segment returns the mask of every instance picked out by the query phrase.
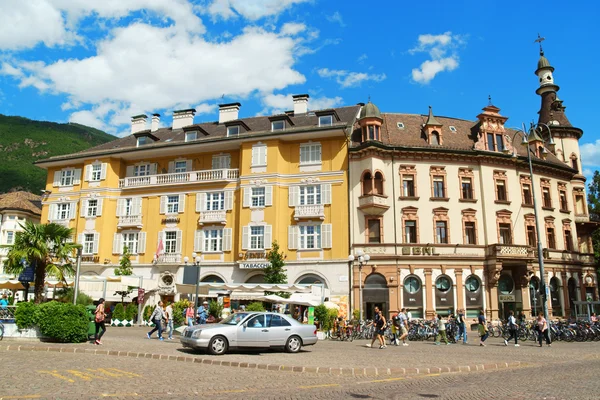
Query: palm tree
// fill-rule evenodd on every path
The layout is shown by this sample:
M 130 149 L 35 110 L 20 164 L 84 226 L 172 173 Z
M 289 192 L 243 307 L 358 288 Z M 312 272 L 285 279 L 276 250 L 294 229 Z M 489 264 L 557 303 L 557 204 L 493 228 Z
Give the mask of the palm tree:
M 30 265 L 35 265 L 35 303 L 41 303 L 43 299 L 46 276 L 50 275 L 61 281 L 66 281 L 66 277 L 72 275 L 74 271 L 71 259 L 79 245 L 70 242 L 75 230 L 54 223 L 42 224 L 35 224 L 26 220 L 25 225 L 21 225 L 23 231 L 16 233 L 13 245 L 1 246 L 10 250 L 4 263 L 4 271 L 10 274 L 20 274 L 25 268 L 24 260 Z

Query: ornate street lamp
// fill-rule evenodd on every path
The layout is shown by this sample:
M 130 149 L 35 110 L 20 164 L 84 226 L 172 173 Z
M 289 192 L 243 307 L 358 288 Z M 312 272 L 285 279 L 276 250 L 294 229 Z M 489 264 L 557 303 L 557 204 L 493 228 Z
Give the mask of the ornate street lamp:
M 349 262 L 354 264 L 358 263 L 359 277 L 359 305 L 360 321 L 363 321 L 363 304 L 362 281 L 362 267 L 367 264 L 370 259 L 370 255 L 366 254 L 361 250 L 357 250 L 355 255 L 349 255 L 348 258 Z

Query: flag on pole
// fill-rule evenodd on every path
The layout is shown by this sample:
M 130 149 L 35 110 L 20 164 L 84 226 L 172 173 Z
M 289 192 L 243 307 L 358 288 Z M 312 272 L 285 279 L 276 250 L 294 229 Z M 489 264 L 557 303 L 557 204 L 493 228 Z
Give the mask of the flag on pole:
M 159 255 L 163 253 L 164 247 L 162 237 L 159 241 L 157 249 L 155 255 L 158 260 Z

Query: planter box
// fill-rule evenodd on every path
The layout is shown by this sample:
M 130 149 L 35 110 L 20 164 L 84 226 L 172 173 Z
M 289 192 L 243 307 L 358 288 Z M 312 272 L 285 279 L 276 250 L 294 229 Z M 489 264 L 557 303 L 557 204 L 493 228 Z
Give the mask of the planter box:
M 123 320 L 121 321 L 117 319 L 112 319 L 111 322 L 110 326 L 123 327 L 129 327 L 134 326 L 134 321 L 132 320 Z
M 317 336 L 318 340 L 325 340 L 325 332 L 319 331 L 317 331 Z
M 13 323 L 5 323 L 4 326 L 4 337 L 9 338 L 37 339 L 43 338 L 37 327 L 29 329 L 20 329 Z

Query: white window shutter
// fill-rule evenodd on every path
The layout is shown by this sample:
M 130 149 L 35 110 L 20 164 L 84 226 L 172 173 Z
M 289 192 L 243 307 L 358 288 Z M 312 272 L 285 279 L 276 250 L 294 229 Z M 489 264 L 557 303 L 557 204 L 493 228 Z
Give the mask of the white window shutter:
M 331 184 L 321 184 L 321 198 L 322 204 L 327 205 L 331 204 L 332 201 L 331 196 Z
M 289 207 L 294 207 L 298 205 L 299 190 L 299 186 L 289 186 L 288 193 L 289 199 L 288 197 L 289 203 Z
M 188 172 L 192 171 L 192 160 L 186 160 L 186 171 Z
M 124 215 L 125 201 L 126 200 L 122 198 L 118 198 L 120 199 L 117 199 L 117 203 L 116 216 L 119 217 Z
M 265 225 L 264 228 L 264 248 L 267 249 L 271 249 L 272 245 L 272 226 L 270 225 Z
M 56 220 L 57 208 L 56 209 L 57 205 L 55 204 L 51 204 L 49 205 L 48 220 L 49 220 L 51 221 Z
M 223 251 L 231 251 L 232 249 L 232 229 L 230 228 L 224 228 L 223 231 Z
M 180 194 L 179 197 L 179 204 L 178 209 L 179 213 L 184 213 L 185 211 L 185 201 L 186 195 L 184 194 Z
M 176 253 L 179 253 L 179 255 L 182 251 L 182 231 L 180 230 L 178 230 L 176 236 Z
M 72 202 L 70 203 L 69 212 L 69 219 L 75 219 L 76 213 L 76 204 L 78 203 Z
M 81 182 L 81 174 L 82 170 L 80 169 L 74 169 L 73 172 L 73 176 L 74 176 L 73 180 L 73 184 L 76 185 L 80 184 Z
M 151 163 L 150 166 L 150 175 L 156 175 L 157 173 L 158 168 L 158 164 L 156 163 Z
M 267 165 L 267 146 L 265 145 L 263 146 L 261 146 L 259 151 L 260 157 L 260 161 L 261 165 Z
M 85 199 L 81 201 L 80 213 L 80 217 L 86 217 L 87 213 L 88 203 L 88 199 Z
M 167 196 L 161 196 L 160 201 L 160 211 L 159 209 L 160 214 L 165 214 L 166 212 Z
M 122 234 L 118 233 L 115 233 L 113 239 L 113 254 L 121 254 L 122 252 L 122 244 L 121 246 L 122 240 Z
M 134 175 L 134 166 L 127 166 L 126 169 L 126 176 L 129 177 L 133 177 Z
M 84 235 L 85 234 L 81 233 L 77 235 L 77 244 L 79 244 L 83 245 L 84 239 Z
M 243 188 L 243 207 L 250 207 L 251 201 L 251 188 L 245 187 L 247 188 Z
M 194 251 L 197 252 L 202 252 L 204 251 L 203 246 L 203 231 L 201 230 L 197 230 L 195 231 L 194 244 Z
M 321 227 L 321 247 L 326 249 L 332 247 L 332 225 L 330 224 L 322 224 Z
M 225 209 L 226 211 L 234 209 L 233 208 L 233 191 L 225 191 L 224 194 L 224 203 Z
M 96 232 L 95 234 L 94 232 L 93 250 L 93 254 L 98 254 L 99 242 L 100 233 Z
M 174 161 L 170 161 L 168 164 L 168 173 L 173 173 L 175 169 L 175 163 Z
M 205 210 L 205 204 L 206 194 L 204 193 L 197 193 L 196 196 L 196 212 L 201 212 Z
M 253 146 L 252 149 L 252 154 L 251 165 L 254 166 L 254 165 L 258 165 L 259 156 L 258 152 L 258 148 L 257 146 Z
M 272 206 L 273 204 L 273 186 L 271 185 L 269 186 L 265 186 L 265 206 Z
M 100 217 L 102 214 L 103 199 L 98 197 L 97 201 L 97 211 L 96 216 Z
M 298 245 L 298 226 L 294 225 L 290 225 L 288 228 L 288 247 L 290 250 L 297 249 Z
M 92 166 L 93 165 L 86 165 L 85 168 L 85 175 L 84 180 L 89 182 L 91 180 Z
M 60 186 L 62 172 L 60 171 L 55 171 L 54 173 L 54 177 L 53 186 L 56 187 Z
M 103 180 L 105 180 L 107 175 L 107 168 L 108 164 L 106 163 L 102 163 L 101 166 L 101 175 L 100 179 Z
M 242 248 L 243 250 L 247 250 L 249 246 L 249 227 L 245 226 L 244 226 L 242 230 Z
M 138 254 L 144 254 L 146 250 L 146 232 L 139 232 L 138 237 Z
M 133 196 L 131 205 L 132 207 L 132 215 L 141 216 L 142 214 L 142 198 L 140 197 L 134 197 Z

